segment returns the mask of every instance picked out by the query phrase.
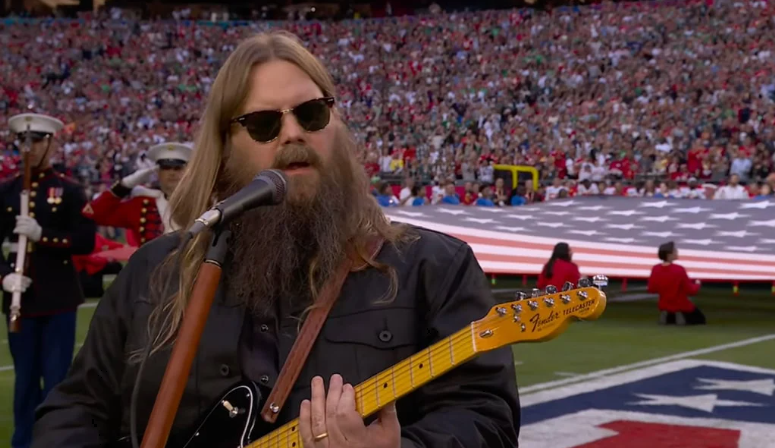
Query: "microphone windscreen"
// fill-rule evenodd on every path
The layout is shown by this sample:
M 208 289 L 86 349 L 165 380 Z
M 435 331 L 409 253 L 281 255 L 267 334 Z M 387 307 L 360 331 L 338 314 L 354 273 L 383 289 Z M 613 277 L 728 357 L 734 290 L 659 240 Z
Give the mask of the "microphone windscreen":
M 287 182 L 285 174 L 279 170 L 269 169 L 261 172 L 256 176 L 256 180 L 260 178 L 267 182 L 273 186 L 272 201 L 274 205 L 281 203 L 285 198 L 287 187 Z

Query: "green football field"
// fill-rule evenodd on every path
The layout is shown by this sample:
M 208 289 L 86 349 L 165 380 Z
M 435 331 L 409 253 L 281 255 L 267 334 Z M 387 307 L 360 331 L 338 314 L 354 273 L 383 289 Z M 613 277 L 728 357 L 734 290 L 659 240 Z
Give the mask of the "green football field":
M 539 389 L 542 383 L 564 379 L 572 380 L 584 374 L 634 364 L 659 363 L 663 357 L 673 356 L 669 359 L 707 359 L 775 369 L 775 298 L 768 288 L 741 287 L 738 297 L 733 295 L 730 286 L 703 287 L 703 294 L 695 300 L 708 317 L 709 326 L 691 328 L 664 327 L 656 324 L 655 300 L 649 298 L 632 301 L 619 301 L 638 293 L 636 284 L 626 296 L 621 294 L 619 285 L 613 284 L 607 290 L 609 302 L 603 316 L 595 322 L 577 322 L 556 339 L 547 342 L 518 344 L 514 346 L 518 383 L 523 393 Z M 13 424 L 12 415 L 13 381 L 14 375 L 7 342 L 4 338 L 0 353 L 0 446 L 9 446 Z M 96 301 L 92 300 L 79 310 L 77 340 L 80 345 L 86 334 Z M 498 290 L 520 287 L 517 283 L 501 280 L 493 287 Z M 499 292 L 498 297 L 504 301 L 511 300 L 512 292 Z M 725 345 L 742 341 L 744 345 L 725 349 Z

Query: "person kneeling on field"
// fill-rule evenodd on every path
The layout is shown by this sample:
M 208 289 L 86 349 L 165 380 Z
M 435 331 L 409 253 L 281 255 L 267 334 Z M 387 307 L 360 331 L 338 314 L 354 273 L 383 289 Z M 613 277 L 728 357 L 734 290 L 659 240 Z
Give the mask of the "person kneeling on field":
M 663 261 L 653 267 L 648 283 L 648 292 L 659 294 L 658 306 L 660 313 L 659 324 L 692 325 L 700 325 L 706 323 L 705 315 L 694 304 L 688 297 L 697 294 L 700 288 L 700 280 L 690 280 L 684 267 L 674 263 L 678 258 L 678 251 L 673 241 L 660 245 L 657 256 Z

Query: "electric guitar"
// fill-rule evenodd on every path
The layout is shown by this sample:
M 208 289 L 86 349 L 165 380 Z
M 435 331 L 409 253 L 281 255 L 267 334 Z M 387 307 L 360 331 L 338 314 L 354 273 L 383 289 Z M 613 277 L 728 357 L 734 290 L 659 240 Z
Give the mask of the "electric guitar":
M 517 293 L 517 301 L 495 305 L 485 317 L 466 326 L 459 331 L 368 379 L 355 387 L 356 408 L 365 419 L 385 406 L 482 353 L 517 343 L 549 341 L 562 334 L 573 320 L 595 320 L 602 315 L 606 306 L 606 295 L 600 288 L 608 284 L 606 276 L 597 275 L 591 281 L 597 286 L 590 286 L 590 279 L 582 279 L 577 287 L 568 281 L 561 292 L 549 285 L 544 293 L 534 288 L 530 298 L 524 292 Z M 228 389 L 201 421 L 194 432 L 178 447 L 185 448 L 303 448 L 297 419 L 268 432 L 260 416 L 261 398 L 258 388 L 250 381 L 240 383 Z M 118 441 L 117 448 L 132 448 L 129 436 Z M 256 440 L 251 439 L 254 432 L 266 435 Z

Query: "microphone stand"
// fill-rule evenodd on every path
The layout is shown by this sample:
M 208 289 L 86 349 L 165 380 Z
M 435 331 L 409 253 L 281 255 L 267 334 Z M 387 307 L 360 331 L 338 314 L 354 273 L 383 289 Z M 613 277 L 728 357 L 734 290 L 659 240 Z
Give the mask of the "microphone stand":
M 200 342 L 202 332 L 212 305 L 221 277 L 223 264 L 232 232 L 217 227 L 213 228 L 210 245 L 199 271 L 169 360 L 165 372 L 140 448 L 162 448 L 166 445 L 173 422 L 179 406 L 196 352 Z

